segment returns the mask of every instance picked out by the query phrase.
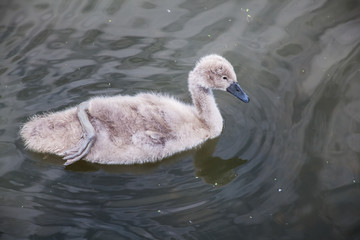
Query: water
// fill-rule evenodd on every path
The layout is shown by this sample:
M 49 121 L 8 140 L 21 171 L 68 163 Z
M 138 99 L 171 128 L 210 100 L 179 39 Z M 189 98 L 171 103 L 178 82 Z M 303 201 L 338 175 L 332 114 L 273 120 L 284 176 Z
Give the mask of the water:
M 243 1 L 115 1 L 73 1 L 11 0 L 0 4 L 0 198 L 0 239 L 360 239 L 360 93 L 360 4 L 358 0 L 331 1 L 319 0 L 267 1 L 263 0 Z M 80 162 L 65 168 L 61 158 L 26 151 L 18 135 L 19 126 L 30 116 L 47 111 L 63 109 L 97 95 L 134 94 L 141 91 L 155 91 L 166 92 L 186 102 L 190 101 L 186 81 L 187 75 L 198 58 L 208 53 L 218 53 L 229 59 L 234 65 L 240 83 L 252 100 L 249 104 L 241 103 L 227 93 L 215 92 L 216 99 L 225 121 L 225 127 L 221 136 L 197 149 L 182 153 L 158 163 L 138 166 L 103 166 Z

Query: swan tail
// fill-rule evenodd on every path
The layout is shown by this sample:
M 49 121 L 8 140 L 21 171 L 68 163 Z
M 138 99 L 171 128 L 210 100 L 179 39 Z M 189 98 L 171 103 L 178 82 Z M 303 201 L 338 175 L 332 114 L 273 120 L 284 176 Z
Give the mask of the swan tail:
M 26 148 L 33 151 L 44 153 L 51 153 L 61 155 L 65 151 L 75 146 L 80 139 L 82 134 L 81 126 L 77 118 L 75 107 L 63 111 L 52 113 L 48 113 L 41 115 L 36 115 L 30 118 L 31 119 L 20 128 L 20 135 L 24 142 Z

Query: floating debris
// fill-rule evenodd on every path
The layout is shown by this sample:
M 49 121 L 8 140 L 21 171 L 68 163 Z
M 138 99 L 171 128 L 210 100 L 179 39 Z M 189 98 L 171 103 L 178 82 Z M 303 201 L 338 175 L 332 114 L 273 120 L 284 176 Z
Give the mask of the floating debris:
M 250 22 L 252 18 L 252 15 L 250 13 L 250 9 L 249 8 L 243 9 L 245 8 L 241 8 L 241 12 L 242 11 L 246 13 L 246 16 L 247 22 Z

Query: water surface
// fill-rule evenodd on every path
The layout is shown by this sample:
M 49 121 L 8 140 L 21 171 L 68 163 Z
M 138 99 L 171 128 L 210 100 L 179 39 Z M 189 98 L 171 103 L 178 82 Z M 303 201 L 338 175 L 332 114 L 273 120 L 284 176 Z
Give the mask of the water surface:
M 0 239 L 360 239 L 360 30 L 360 2 L 356 0 L 332 1 L 293 0 L 289 1 L 268 1 L 264 0 L 242 1 L 125 1 L 71 1 L 13 0 L 0 3 Z M 65 168 L 61 158 L 26 151 L 18 135 L 19 127 L 32 115 L 73 106 L 93 96 L 101 95 L 132 94 L 142 91 L 166 92 L 185 102 L 190 102 L 186 79 L 196 60 L 209 53 L 220 53 L 233 64 L 240 83 L 252 100 L 249 104 L 244 104 L 225 92 L 215 92 L 216 100 L 224 118 L 225 126 L 221 136 L 197 148 L 174 156 L 158 163 L 138 166 L 102 166 L 81 161 Z

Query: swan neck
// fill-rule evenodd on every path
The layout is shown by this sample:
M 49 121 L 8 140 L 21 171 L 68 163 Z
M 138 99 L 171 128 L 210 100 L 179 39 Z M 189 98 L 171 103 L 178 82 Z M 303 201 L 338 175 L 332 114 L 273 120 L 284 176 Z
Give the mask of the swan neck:
M 218 135 L 222 131 L 223 120 L 214 98 L 213 93 L 211 89 L 200 84 L 204 82 L 200 76 L 192 71 L 189 76 L 189 88 L 191 95 L 193 104 L 198 115 L 201 120 L 212 130 Z

